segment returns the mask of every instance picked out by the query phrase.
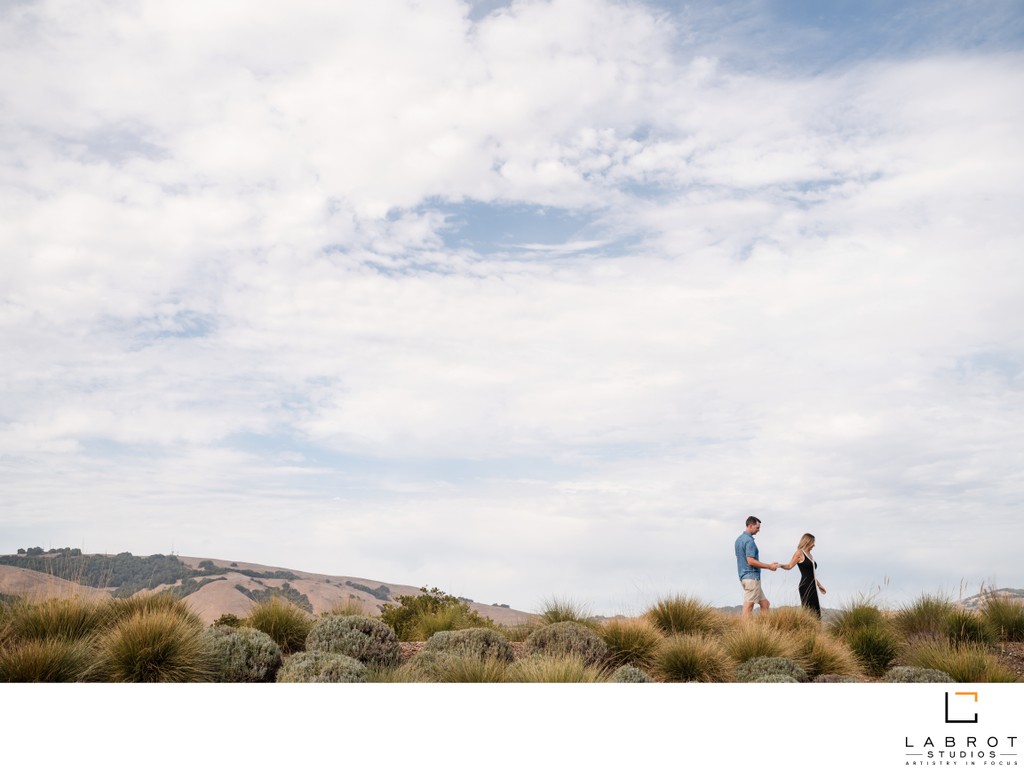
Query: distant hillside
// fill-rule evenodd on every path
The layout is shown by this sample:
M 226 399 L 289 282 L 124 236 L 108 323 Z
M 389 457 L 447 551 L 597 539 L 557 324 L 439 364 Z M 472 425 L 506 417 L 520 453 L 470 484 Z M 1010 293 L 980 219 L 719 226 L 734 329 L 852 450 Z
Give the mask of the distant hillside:
M 219 559 L 157 555 L 142 557 L 124 553 L 112 556 L 82 554 L 77 550 L 52 550 L 47 552 L 34 548 L 17 555 L 0 555 L 0 595 L 18 596 L 36 600 L 48 597 L 86 594 L 97 597 L 127 596 L 142 592 L 170 591 L 182 598 L 208 624 L 226 613 L 244 617 L 256 602 L 273 595 L 281 596 L 314 614 L 319 614 L 348 601 L 359 602 L 368 613 L 377 614 L 385 602 L 397 603 L 396 596 L 420 594 L 419 588 L 352 576 L 328 575 Z M 501 624 L 516 624 L 526 621 L 530 615 L 501 605 L 488 605 L 464 598 L 473 610 Z

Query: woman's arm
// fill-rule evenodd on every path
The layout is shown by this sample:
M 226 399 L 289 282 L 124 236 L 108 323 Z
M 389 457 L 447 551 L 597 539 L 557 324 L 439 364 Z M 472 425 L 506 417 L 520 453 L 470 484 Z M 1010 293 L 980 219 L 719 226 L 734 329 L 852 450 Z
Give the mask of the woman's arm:
M 793 568 L 797 563 L 802 562 L 802 555 L 799 549 L 794 554 L 790 562 L 779 566 L 785 570 L 789 570 Z

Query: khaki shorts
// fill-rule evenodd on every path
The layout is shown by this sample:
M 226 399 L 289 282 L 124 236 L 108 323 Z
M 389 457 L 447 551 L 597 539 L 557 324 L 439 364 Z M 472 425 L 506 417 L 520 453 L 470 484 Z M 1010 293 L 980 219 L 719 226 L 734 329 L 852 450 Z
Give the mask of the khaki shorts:
M 744 592 L 743 605 L 752 604 L 758 604 L 763 600 L 768 600 L 761 589 L 761 581 L 756 579 L 745 579 L 740 581 Z

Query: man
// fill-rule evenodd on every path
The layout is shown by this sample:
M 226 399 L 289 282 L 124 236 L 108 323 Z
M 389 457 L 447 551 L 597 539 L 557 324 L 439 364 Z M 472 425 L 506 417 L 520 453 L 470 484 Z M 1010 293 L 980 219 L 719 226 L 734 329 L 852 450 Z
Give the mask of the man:
M 735 541 L 735 549 L 739 577 L 744 593 L 742 616 L 745 619 L 749 617 L 755 603 L 759 604 L 762 612 L 767 612 L 771 604 L 762 591 L 760 577 L 761 568 L 776 571 L 780 564 L 776 562 L 771 564 L 759 562 L 759 551 L 753 537 L 760 531 L 761 522 L 758 518 L 751 516 L 746 519 L 746 528 Z

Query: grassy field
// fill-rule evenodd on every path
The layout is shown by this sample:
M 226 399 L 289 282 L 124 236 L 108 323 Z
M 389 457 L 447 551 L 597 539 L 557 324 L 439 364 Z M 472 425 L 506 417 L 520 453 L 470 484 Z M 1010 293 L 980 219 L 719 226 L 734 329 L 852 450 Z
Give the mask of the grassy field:
M 1019 656 L 1024 648 L 1024 604 L 992 595 L 970 610 L 938 596 L 925 595 L 903 608 L 888 611 L 866 602 L 850 604 L 823 623 L 799 608 L 781 608 L 743 620 L 684 594 L 663 598 L 639 616 L 595 620 L 583 607 L 568 601 L 552 601 L 528 624 L 506 628 L 476 614 L 458 599 L 435 590 L 432 596 L 402 599 L 377 618 L 363 615 L 351 604 L 316 617 L 278 597 L 256 605 L 245 619 L 228 615 L 206 627 L 181 600 L 165 594 L 139 594 L 129 598 L 98 601 L 76 596 L 35 602 L 6 598 L 0 604 L 0 682 L 627 682 L 1016 682 L 1022 679 Z

